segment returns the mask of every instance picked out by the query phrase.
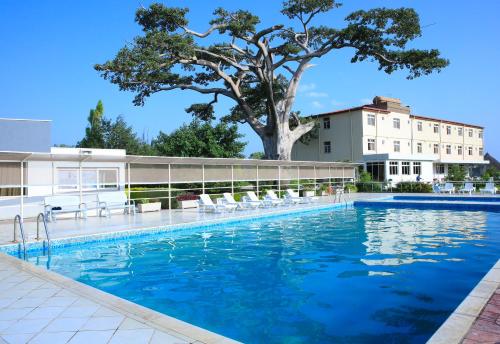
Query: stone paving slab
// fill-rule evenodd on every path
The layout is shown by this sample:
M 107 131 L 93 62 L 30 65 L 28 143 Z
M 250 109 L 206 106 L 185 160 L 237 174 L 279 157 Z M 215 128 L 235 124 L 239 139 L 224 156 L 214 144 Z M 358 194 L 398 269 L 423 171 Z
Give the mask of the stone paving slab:
M 216 343 L 236 343 L 229 339 L 114 296 L 60 275 L 43 269 L 4 254 L 0 254 L 0 343 L 16 344 L 20 343 L 41 344 L 75 343 L 92 344 L 106 343 L 113 344 L 157 344 Z

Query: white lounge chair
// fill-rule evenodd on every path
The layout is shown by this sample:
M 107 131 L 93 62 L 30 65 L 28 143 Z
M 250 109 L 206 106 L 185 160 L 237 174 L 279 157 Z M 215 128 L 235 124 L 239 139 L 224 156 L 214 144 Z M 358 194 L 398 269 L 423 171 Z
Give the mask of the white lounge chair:
M 237 202 L 234 198 L 232 194 L 228 193 L 224 193 L 223 195 L 225 203 L 227 204 L 231 204 L 236 205 L 236 209 L 244 210 L 249 209 L 253 209 L 259 207 L 260 205 L 261 204 L 244 201 L 242 202 Z
M 308 196 L 300 197 L 298 193 L 291 189 L 287 189 L 285 195 L 285 197 L 295 203 L 311 203 L 319 199 L 319 198 L 315 196 L 311 197 Z
M 440 189 L 440 192 L 443 193 L 448 193 L 450 194 L 455 193 L 455 188 L 452 183 L 445 183 L 445 184 L 444 188 Z
M 87 208 L 85 203 L 80 203 L 80 196 L 62 195 L 57 196 L 49 196 L 44 198 L 44 211 L 47 221 L 56 221 L 56 215 L 66 213 L 75 213 L 75 217 L 76 219 L 79 215 L 82 219 L 87 217 Z
M 274 191 L 275 190 L 267 190 L 266 193 L 265 200 L 266 200 L 270 201 L 272 205 L 276 206 L 285 204 L 284 200 L 279 198 Z
M 232 211 L 236 209 L 236 205 L 224 204 L 214 204 L 212 200 L 208 194 L 201 194 L 199 197 L 199 207 L 200 211 L 211 212 Z
M 432 188 L 434 193 L 439 193 L 441 192 L 441 188 L 439 184 L 433 184 Z
M 494 182 L 487 182 L 485 186 L 485 188 L 480 189 L 480 193 L 482 194 L 485 193 L 489 193 L 493 194 L 493 195 L 497 193 L 497 188 L 495 186 Z
M 257 206 L 268 207 L 273 206 L 273 202 L 271 200 L 267 199 L 260 200 L 254 191 L 247 191 L 247 196 L 245 197 L 245 201 L 248 202 L 249 202 L 259 205 Z
M 459 190 L 459 193 L 469 193 L 469 195 L 472 195 L 473 192 L 475 192 L 475 187 L 474 187 L 472 182 L 467 182 L 463 185 L 465 186 Z
M 135 200 L 129 200 L 125 192 L 123 191 L 112 191 L 110 192 L 105 192 L 97 194 L 99 214 L 101 217 L 103 213 L 108 217 L 112 216 L 111 215 L 111 210 L 123 210 L 124 214 L 131 213 L 135 215 L 136 211 Z

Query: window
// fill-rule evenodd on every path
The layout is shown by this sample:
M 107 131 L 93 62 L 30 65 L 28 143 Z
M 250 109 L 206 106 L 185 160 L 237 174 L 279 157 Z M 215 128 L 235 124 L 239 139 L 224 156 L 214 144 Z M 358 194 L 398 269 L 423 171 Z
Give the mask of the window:
M 439 144 L 434 144 L 433 146 L 433 150 L 434 154 L 439 154 Z
M 417 153 L 422 153 L 422 143 L 417 143 Z
M 474 147 L 470 146 L 468 148 L 468 155 L 471 156 L 473 155 L 473 148 Z
M 463 153 L 462 145 L 461 147 L 460 144 L 457 148 L 457 153 L 458 155 L 462 155 Z
M 393 127 L 397 129 L 400 129 L 400 119 L 398 118 L 394 118 L 393 121 Z
M 458 129 L 458 136 L 463 136 L 463 129 L 464 128 L 460 127 Z
M 329 141 L 325 141 L 324 144 L 324 153 L 328 154 L 331 153 L 331 142 Z
M 439 124 L 434 124 L 433 128 L 433 132 L 435 133 L 439 133 Z
M 479 130 L 481 131 L 478 131 L 478 138 L 483 138 L 483 131 Z
M 436 164 L 435 167 L 435 173 L 438 174 L 444 174 L 445 172 L 445 168 L 444 164 Z
M 483 147 L 479 147 L 479 148 L 478 152 L 480 156 L 483 156 Z
M 82 182 L 81 181 L 82 191 L 89 191 L 105 189 L 118 189 L 118 169 L 110 168 L 103 169 L 97 168 L 85 168 L 81 170 Z M 57 170 L 57 187 L 59 192 L 73 191 L 77 191 L 80 189 L 79 176 L 79 169 L 75 168 L 61 168 Z
M 446 145 L 446 153 L 447 155 L 451 155 L 451 145 Z
M 330 119 L 328 116 L 327 118 L 323 118 L 323 128 L 326 129 L 330 129 Z
M 374 181 L 378 181 L 380 182 L 385 180 L 385 166 L 384 162 L 369 162 L 367 163 L 366 164 L 366 171 L 372 176 L 372 180 Z
M 422 129 L 422 123 L 423 122 L 419 121 L 417 123 L 417 129 L 418 131 L 422 131 L 423 127 Z
M 468 135 L 469 137 L 473 137 L 473 129 L 469 129 L 468 131 Z
M 367 147 L 369 151 L 375 151 L 375 139 L 368 139 L 368 147 Z
M 420 175 L 421 173 L 421 162 L 413 162 L 413 174 L 416 175 Z
M 400 152 L 400 141 L 394 141 L 394 152 Z
M 371 126 L 375 126 L 375 115 L 373 114 L 368 114 L 367 117 L 367 124 Z
M 389 164 L 389 174 L 392 175 L 398 175 L 399 173 L 399 169 L 398 162 L 396 161 L 390 161 Z
M 447 135 L 451 135 L 451 130 L 452 132 L 451 127 L 452 126 L 448 126 L 447 125 L 446 130 Z
M 404 162 L 401 162 L 401 171 L 402 175 L 410 175 L 410 162 L 406 161 L 402 161 Z

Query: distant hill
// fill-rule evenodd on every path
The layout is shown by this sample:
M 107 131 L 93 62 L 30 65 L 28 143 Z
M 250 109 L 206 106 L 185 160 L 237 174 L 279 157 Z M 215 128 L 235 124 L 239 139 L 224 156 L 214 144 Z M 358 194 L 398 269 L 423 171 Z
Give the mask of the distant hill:
M 500 170 L 500 162 L 491 155 L 488 153 L 486 153 L 484 157 L 484 159 L 489 161 L 490 162 L 489 167 L 491 168 L 495 168 L 496 170 Z

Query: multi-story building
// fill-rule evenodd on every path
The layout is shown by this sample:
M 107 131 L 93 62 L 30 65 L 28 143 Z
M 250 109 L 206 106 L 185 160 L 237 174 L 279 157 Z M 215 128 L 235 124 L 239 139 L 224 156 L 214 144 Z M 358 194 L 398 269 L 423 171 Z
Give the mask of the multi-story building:
M 298 142 L 293 146 L 292 156 L 293 160 L 336 161 L 349 161 L 363 163 L 366 171 L 370 172 L 375 180 L 396 182 L 403 181 L 415 181 L 420 174 L 421 181 L 430 181 L 444 178 L 450 165 L 457 164 L 465 166 L 472 173 L 475 167 L 489 163 L 484 158 L 484 128 L 480 126 L 410 114 L 410 107 L 402 106 L 400 99 L 376 96 L 371 104 L 312 116 L 319 120 L 319 128 L 316 134 L 306 142 Z

